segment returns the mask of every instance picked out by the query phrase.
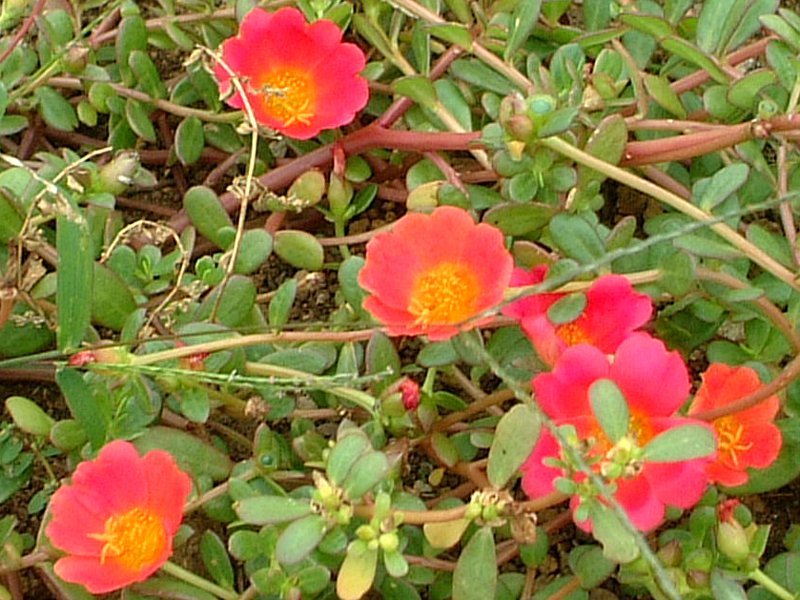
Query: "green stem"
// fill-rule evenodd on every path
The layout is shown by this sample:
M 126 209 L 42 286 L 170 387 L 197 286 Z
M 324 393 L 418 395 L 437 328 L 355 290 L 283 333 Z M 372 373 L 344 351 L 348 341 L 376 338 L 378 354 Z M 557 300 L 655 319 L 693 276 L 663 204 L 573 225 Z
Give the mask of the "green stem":
M 235 591 L 226 589 L 203 578 L 169 561 L 162 566 L 162 571 L 205 591 L 225 600 L 239 600 L 239 595 Z
M 800 291 L 800 287 L 793 273 L 773 259 L 762 250 L 741 236 L 732 228 L 696 206 L 659 186 L 623 169 L 587 153 L 556 137 L 539 140 L 539 143 L 577 162 L 595 170 L 617 181 L 652 197 L 680 212 L 700 222 L 708 223 L 709 228 L 761 267 L 796 290 Z
M 748 574 L 749 578 L 761 585 L 774 595 L 783 600 L 795 600 L 797 596 L 786 589 L 759 569 L 757 569 Z

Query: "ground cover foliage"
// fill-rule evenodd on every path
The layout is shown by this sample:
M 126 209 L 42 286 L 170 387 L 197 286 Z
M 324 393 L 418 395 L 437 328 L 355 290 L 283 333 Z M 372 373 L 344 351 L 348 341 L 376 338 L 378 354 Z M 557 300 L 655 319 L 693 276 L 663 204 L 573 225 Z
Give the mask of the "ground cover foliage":
M 777 539 L 768 510 L 753 511 L 771 491 L 792 486 L 800 472 L 800 348 L 797 226 L 800 16 L 779 0 L 441 0 L 366 0 L 89 2 L 6 0 L 0 13 L 0 382 L 5 408 L 0 426 L 0 598 L 85 598 L 108 593 L 121 598 L 455 598 L 793 598 L 800 593 L 800 538 L 792 514 Z

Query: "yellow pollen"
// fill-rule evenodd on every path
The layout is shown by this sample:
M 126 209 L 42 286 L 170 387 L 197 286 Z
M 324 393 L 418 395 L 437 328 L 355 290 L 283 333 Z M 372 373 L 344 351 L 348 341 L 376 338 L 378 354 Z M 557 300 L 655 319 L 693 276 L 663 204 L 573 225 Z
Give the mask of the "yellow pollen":
M 312 80 L 307 73 L 295 70 L 275 70 L 265 77 L 255 91 L 261 94 L 264 100 L 265 108 L 272 116 L 281 121 L 287 126 L 297 123 L 308 125 L 314 114 L 315 102 L 315 89 Z
M 745 452 L 749 450 L 753 447 L 753 443 L 742 444 L 741 439 L 744 433 L 744 427 L 738 419 L 727 416 L 714 421 L 713 425 L 717 431 L 718 435 L 718 447 L 721 454 L 727 454 L 734 466 L 739 468 L 739 461 L 738 452 Z
M 417 317 L 416 322 L 424 327 L 430 325 L 448 325 L 460 323 L 475 315 L 479 293 L 479 283 L 474 273 L 466 266 L 456 263 L 447 262 L 436 265 L 419 276 L 414 283 L 408 308 L 409 313 Z
M 583 318 L 579 316 L 579 318 L 571 322 L 557 326 L 556 330 L 556 334 L 567 346 L 571 346 L 583 343 L 591 343 L 592 341 L 583 325 Z
M 163 552 L 168 542 L 165 530 L 161 521 L 156 515 L 137 507 L 132 509 L 125 513 L 109 517 L 105 523 L 105 529 L 103 533 L 89 534 L 89 538 L 104 542 L 100 557 L 101 564 L 112 561 L 131 571 L 137 571 L 157 560 Z

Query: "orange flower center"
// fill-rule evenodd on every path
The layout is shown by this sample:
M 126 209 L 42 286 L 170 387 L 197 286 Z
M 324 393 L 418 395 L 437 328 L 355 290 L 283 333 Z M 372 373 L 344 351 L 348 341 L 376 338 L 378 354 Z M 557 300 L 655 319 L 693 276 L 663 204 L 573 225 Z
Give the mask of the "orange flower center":
M 414 283 L 408 309 L 410 313 L 417 317 L 417 323 L 426 326 L 430 324 L 454 324 L 462 322 L 475 314 L 479 290 L 479 283 L 474 273 L 462 264 L 446 262 L 437 265 L 420 275 Z
M 592 341 L 586 330 L 582 325 L 582 319 L 579 318 L 571 322 L 560 325 L 556 329 L 556 334 L 567 346 L 571 346 L 583 343 L 591 343 Z
M 721 454 L 725 454 L 728 456 L 735 467 L 739 467 L 739 458 L 737 453 L 749 451 L 753 446 L 752 442 L 746 444 L 742 443 L 741 439 L 744 433 L 744 427 L 740 421 L 732 416 L 726 416 L 714 421 L 713 425 L 717 431 L 718 435 L 718 448 Z
M 100 557 L 101 564 L 105 564 L 107 560 L 112 559 L 126 569 L 132 571 L 140 571 L 144 566 L 150 565 L 160 557 L 166 547 L 168 540 L 161 520 L 154 514 L 137 507 L 122 514 L 109 517 L 105 523 L 105 529 L 103 533 L 89 535 L 93 539 L 104 542 Z
M 307 126 L 314 115 L 315 88 L 312 79 L 307 72 L 296 70 L 275 70 L 262 80 L 257 92 L 263 94 L 267 111 L 286 126 L 299 123 Z

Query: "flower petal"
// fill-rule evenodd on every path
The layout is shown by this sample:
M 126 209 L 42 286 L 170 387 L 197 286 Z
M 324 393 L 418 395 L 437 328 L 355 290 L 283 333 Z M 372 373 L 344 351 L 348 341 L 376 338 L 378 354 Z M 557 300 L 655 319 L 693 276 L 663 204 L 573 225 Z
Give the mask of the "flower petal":
M 675 351 L 669 352 L 661 341 L 643 333 L 633 333 L 618 347 L 611 370 L 611 379 L 617 383 L 627 400 L 632 411 L 636 411 L 653 416 L 670 416 L 685 402 L 690 390 L 690 382 L 687 368 L 680 354 Z
M 584 327 L 592 342 L 607 354 L 613 354 L 621 342 L 632 332 L 645 324 L 651 318 L 653 307 L 649 297 L 634 290 L 628 279 L 618 275 L 608 275 L 598 278 L 586 293 L 587 303 L 584 313 L 585 317 Z
M 183 509 L 191 489 L 191 478 L 179 469 L 173 457 L 167 452 L 159 450 L 152 450 L 145 455 L 142 460 L 147 492 L 147 500 L 144 505 L 152 510 L 162 521 L 167 534 L 170 538 L 175 534 L 183 518 Z
M 88 591 L 94 594 L 102 594 L 116 590 L 146 579 L 159 568 L 163 562 L 155 565 L 146 570 L 135 572 L 126 569 L 117 564 L 107 561 L 101 564 L 99 557 L 73 556 L 66 556 L 56 561 L 54 568 L 57 575 L 66 582 L 78 583 L 86 587 Z
M 599 349 L 586 344 L 568 347 L 560 357 L 553 371 L 535 376 L 532 382 L 536 400 L 544 412 L 556 419 L 590 415 L 591 411 L 588 396 L 588 388 L 594 381 L 609 376 L 609 361 Z
M 665 508 L 664 504 L 653 492 L 647 480 L 640 476 L 635 478 L 618 480 L 617 484 L 618 488 L 614 496 L 615 498 L 625 510 L 632 523 L 641 531 L 647 532 L 653 530 L 664 520 Z
M 560 447 L 554 436 L 548 431 L 543 429 L 534 449 L 521 467 L 521 471 L 523 475 L 521 484 L 524 492 L 532 499 L 540 498 L 555 491 L 553 483 L 556 478 L 563 475 L 563 470 L 542 464 L 545 458 L 560 458 Z

